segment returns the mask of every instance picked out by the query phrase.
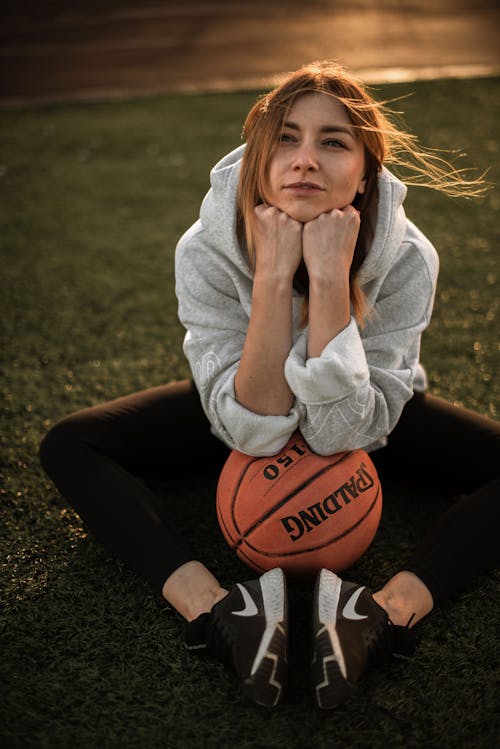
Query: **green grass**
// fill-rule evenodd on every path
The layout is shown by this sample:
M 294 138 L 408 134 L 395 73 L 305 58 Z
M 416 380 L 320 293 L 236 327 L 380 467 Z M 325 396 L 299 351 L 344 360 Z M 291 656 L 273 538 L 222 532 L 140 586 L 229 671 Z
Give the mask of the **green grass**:
M 187 376 L 173 289 L 173 252 L 178 237 L 196 217 L 212 163 L 240 142 L 241 123 L 256 94 L 236 93 L 227 95 L 169 96 L 134 101 L 6 110 L 0 113 L 0 159 L 2 283 L 2 568 L 0 746 L 117 749 L 257 747 L 363 749 L 402 747 L 494 749 L 498 744 L 497 692 L 498 572 L 493 570 L 452 603 L 419 624 L 419 650 L 411 664 L 389 663 L 369 675 L 351 701 L 334 714 L 320 714 L 313 706 L 307 690 L 310 590 L 296 585 L 290 592 L 293 621 L 290 688 L 286 705 L 271 713 L 246 702 L 222 667 L 184 652 L 180 617 L 92 538 L 41 471 L 37 456 L 38 442 L 52 423 L 66 413 L 131 391 Z M 500 202 L 496 188 L 480 201 L 459 201 L 421 190 L 410 191 L 407 212 L 439 248 L 441 269 L 434 319 L 424 337 L 422 354 L 432 391 L 498 419 L 499 402 L 497 319 Z M 412 129 L 429 145 L 467 151 L 464 165 L 487 169 L 492 183 L 499 182 L 497 127 L 500 103 L 498 78 L 378 87 L 381 98 L 415 92 L 400 104 Z M 447 502 L 441 497 L 416 495 L 403 486 L 385 486 L 383 520 L 373 546 L 349 573 L 351 577 L 375 586 L 385 580 Z M 165 482 L 159 490 L 177 497 L 174 511 L 186 533 L 191 526 L 203 560 L 227 583 L 249 574 L 225 546 L 214 516 L 215 475 Z

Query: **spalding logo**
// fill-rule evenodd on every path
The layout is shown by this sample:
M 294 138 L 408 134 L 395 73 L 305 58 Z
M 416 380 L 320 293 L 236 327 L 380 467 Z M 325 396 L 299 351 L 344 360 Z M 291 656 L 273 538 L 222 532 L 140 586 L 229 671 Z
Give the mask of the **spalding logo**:
M 296 515 L 285 516 L 280 519 L 283 526 L 292 541 L 296 541 L 303 536 L 304 532 L 309 532 L 322 523 L 326 521 L 345 506 L 375 485 L 374 479 L 368 471 L 364 462 L 362 462 L 360 468 L 344 483 L 337 489 L 322 500 L 317 502 L 302 510 Z

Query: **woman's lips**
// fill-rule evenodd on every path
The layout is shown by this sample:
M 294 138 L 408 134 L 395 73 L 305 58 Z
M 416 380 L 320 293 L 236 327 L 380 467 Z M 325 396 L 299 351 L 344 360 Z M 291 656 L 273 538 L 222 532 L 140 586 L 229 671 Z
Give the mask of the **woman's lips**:
M 307 182 L 297 182 L 295 183 L 291 183 L 284 186 L 284 189 L 287 190 L 298 193 L 310 194 L 316 192 L 320 192 L 325 189 L 315 183 Z

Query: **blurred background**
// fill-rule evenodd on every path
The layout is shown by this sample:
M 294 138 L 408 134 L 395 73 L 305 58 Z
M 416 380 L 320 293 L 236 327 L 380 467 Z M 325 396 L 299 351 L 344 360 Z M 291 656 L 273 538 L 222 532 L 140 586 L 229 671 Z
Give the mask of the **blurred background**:
M 329 57 L 339 60 L 369 82 L 399 81 L 441 77 L 466 77 L 497 74 L 500 69 L 500 3 L 496 0 L 251 0 L 74 0 L 1 0 L 0 49 L 0 103 L 107 98 L 177 91 L 208 91 L 257 88 L 274 84 L 274 76 L 317 58 Z

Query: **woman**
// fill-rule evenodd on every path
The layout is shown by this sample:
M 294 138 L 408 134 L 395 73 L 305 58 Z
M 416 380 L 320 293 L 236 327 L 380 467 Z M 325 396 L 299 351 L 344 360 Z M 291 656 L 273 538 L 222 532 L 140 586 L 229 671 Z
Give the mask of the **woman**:
M 176 285 L 180 319 L 186 329 L 184 348 L 195 380 L 153 388 L 67 417 L 54 426 L 41 444 L 41 464 L 97 537 L 147 579 L 186 620 L 186 647 L 206 651 L 223 660 L 238 676 L 247 694 L 259 704 L 274 705 L 281 700 L 286 681 L 287 598 L 284 574 L 279 568 L 226 590 L 178 534 L 164 506 L 139 477 L 144 473 L 183 470 L 186 453 L 219 468 L 231 448 L 253 455 L 275 455 L 298 428 L 314 452 L 328 454 L 361 447 L 369 451 L 381 474 L 429 477 L 446 492 L 463 494 L 380 591 L 343 581 L 330 570 L 319 570 L 314 594 L 312 686 L 316 702 L 325 709 L 343 702 L 370 665 L 391 655 L 410 656 L 414 650 L 413 625 L 496 563 L 493 515 L 499 488 L 498 423 L 428 395 L 419 356 L 421 334 L 430 322 L 439 263 L 433 246 L 404 215 L 405 186 L 384 167 L 385 162 L 407 166 L 409 184 L 419 183 L 455 195 L 473 195 L 484 189 L 481 180 L 468 181 L 453 167 L 420 148 L 413 137 L 397 129 L 360 83 L 336 64 L 326 61 L 303 67 L 255 104 L 245 121 L 246 142 L 215 165 L 199 219 L 180 240 L 176 252 Z

